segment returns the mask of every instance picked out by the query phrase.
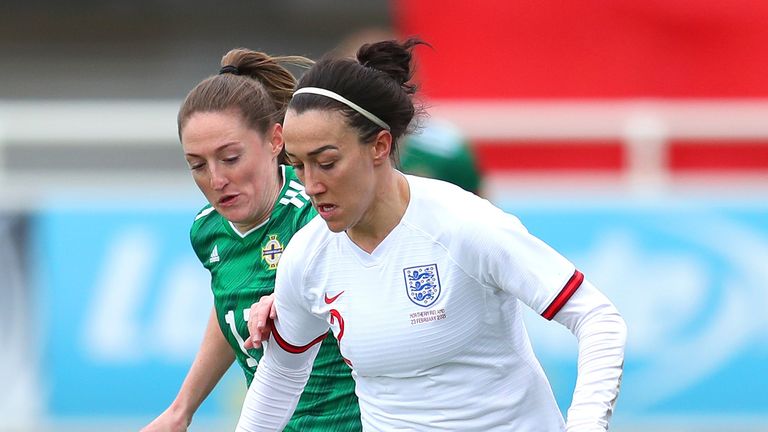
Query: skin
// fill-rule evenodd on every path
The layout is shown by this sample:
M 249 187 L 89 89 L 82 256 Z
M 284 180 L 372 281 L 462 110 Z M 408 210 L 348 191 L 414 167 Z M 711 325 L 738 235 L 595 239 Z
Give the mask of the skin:
M 364 251 L 371 253 L 398 224 L 406 210 L 410 197 L 407 181 L 394 167 L 389 156 L 392 148 L 392 136 L 388 131 L 381 131 L 370 143 L 360 143 L 357 131 L 349 126 L 344 116 L 336 111 L 310 110 L 299 114 L 289 109 L 284 122 L 284 133 L 286 152 L 314 206 L 332 232 L 345 231 L 351 240 Z M 252 307 L 249 328 L 250 335 L 248 345 L 259 346 L 269 335 L 268 319 L 275 319 L 274 296 L 266 296 Z
M 235 356 L 219 328 L 214 310 L 212 309 L 200 348 L 188 373 L 176 397 L 170 406 L 159 416 L 144 428 L 140 432 L 185 432 L 192 421 L 192 417 L 204 400 L 210 393 L 235 360 Z
M 284 133 L 287 154 L 314 206 L 332 232 L 345 231 L 352 241 L 370 254 L 399 222 L 405 212 L 409 199 L 409 191 L 406 179 L 395 170 L 389 157 L 392 146 L 392 135 L 387 131 L 382 131 L 369 143 L 360 143 L 357 131 L 348 125 L 345 117 L 337 111 L 310 110 L 300 114 L 291 111 L 287 113 L 284 124 Z
M 247 126 L 238 110 L 229 110 L 222 112 L 198 112 L 190 116 L 181 133 L 182 147 L 196 184 L 216 210 L 227 219 L 243 234 L 262 223 L 270 214 L 281 187 L 281 179 L 277 174 L 277 158 L 283 146 L 282 127 L 278 124 L 273 125 L 265 135 Z M 186 432 L 196 411 L 235 360 L 235 355 L 218 326 L 215 309 L 212 309 L 201 346 L 175 399 L 165 411 L 144 428 L 141 432 Z
M 185 158 L 191 170 L 194 181 L 219 214 L 234 224 L 242 234 L 267 219 L 280 190 L 281 180 L 277 174 L 277 158 L 283 146 L 282 127 L 278 124 L 273 125 L 266 134 L 268 142 L 260 132 L 247 127 L 237 109 L 223 112 L 199 112 L 192 114 L 181 133 L 181 137 Z

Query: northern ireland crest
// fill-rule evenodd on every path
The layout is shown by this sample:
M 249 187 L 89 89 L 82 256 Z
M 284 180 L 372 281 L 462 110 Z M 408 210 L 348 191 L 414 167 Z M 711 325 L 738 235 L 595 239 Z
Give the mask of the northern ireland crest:
M 407 294 L 412 302 L 420 306 L 425 307 L 431 306 L 439 297 L 441 290 L 437 266 L 436 264 L 431 264 L 427 265 L 417 266 L 403 269 Z
M 283 251 L 283 246 L 278 240 L 276 235 L 270 235 L 269 240 L 266 244 L 264 248 L 262 248 L 262 258 L 267 264 L 269 269 L 273 270 L 277 268 L 278 263 Z

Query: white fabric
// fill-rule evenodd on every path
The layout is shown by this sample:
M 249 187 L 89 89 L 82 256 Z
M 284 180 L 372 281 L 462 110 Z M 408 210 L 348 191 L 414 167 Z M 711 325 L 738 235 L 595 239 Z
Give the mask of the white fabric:
M 578 376 L 572 402 L 568 412 L 567 432 L 578 432 L 603 431 L 608 430 L 608 425 L 619 390 L 623 367 L 624 355 L 623 351 L 626 341 L 626 326 L 618 311 L 606 297 L 586 280 L 554 318 L 569 329 L 579 340 Z
M 525 230 L 518 220 L 479 198 L 447 183 L 407 175 L 412 198 L 401 222 L 370 255 L 361 250 L 343 233 L 330 233 L 322 219 L 317 217 L 294 237 L 281 258 L 276 285 L 277 333 L 292 345 L 304 346 L 331 327 L 339 340 L 342 355 L 351 362 L 365 431 L 423 430 L 561 431 L 566 428 L 547 380 L 531 348 L 521 315 L 520 301 L 540 314 L 554 301 L 575 270 L 571 263 Z M 623 323 L 610 302 L 589 284 L 587 290 L 576 293 L 555 318 L 569 327 L 580 340 L 579 377 L 572 412 L 580 425 L 591 424 L 593 430 L 604 430 L 617 393 L 624 343 L 620 335 L 603 341 L 603 334 L 622 335 Z M 297 382 L 313 359 L 312 353 L 292 354 L 292 368 L 283 363 L 278 370 L 269 358 L 286 354 L 272 341 L 246 399 L 244 411 L 256 409 L 288 420 L 292 407 L 284 401 L 280 407 L 267 397 L 275 386 L 286 388 L 280 373 Z M 414 269 L 432 271 L 432 281 L 440 287 L 433 304 L 421 305 L 408 294 L 409 272 Z M 242 431 L 270 430 L 256 415 L 253 422 L 241 419 Z
M 235 432 L 262 431 L 266 430 L 281 431 L 290 419 L 298 403 L 302 391 L 310 375 L 314 359 L 319 351 L 320 343 L 316 345 L 304 355 L 311 360 L 308 363 L 301 358 L 277 349 L 267 349 L 258 369 L 265 369 L 254 377 L 241 411 L 240 419 Z M 264 388 L 269 389 L 258 394 L 252 393 Z M 266 352 L 275 351 L 267 359 Z M 284 407 L 280 410 L 273 409 L 276 407 Z

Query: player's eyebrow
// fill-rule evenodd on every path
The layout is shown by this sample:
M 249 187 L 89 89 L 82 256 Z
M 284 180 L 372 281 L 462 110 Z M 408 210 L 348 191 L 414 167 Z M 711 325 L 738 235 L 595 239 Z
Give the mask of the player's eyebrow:
M 338 150 L 338 147 L 334 145 L 325 145 L 318 148 L 307 153 L 307 156 L 310 157 L 315 156 L 325 151 L 330 150 Z M 290 157 L 294 157 L 296 156 L 291 153 L 286 151 L 286 155 Z
M 240 143 L 238 142 L 228 142 L 214 149 L 214 153 L 218 153 L 234 145 L 236 145 Z M 200 155 L 193 153 L 185 153 L 185 156 L 197 157 L 201 157 Z

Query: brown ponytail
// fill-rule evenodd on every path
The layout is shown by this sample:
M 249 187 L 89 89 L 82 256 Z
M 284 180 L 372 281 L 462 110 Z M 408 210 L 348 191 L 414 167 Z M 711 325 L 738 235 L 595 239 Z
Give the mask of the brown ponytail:
M 274 123 L 282 123 L 297 80 L 284 65 L 288 64 L 307 68 L 314 63 L 310 60 L 300 56 L 271 56 L 265 53 L 237 47 L 224 55 L 220 66 L 227 67 L 226 71 L 232 73 L 222 73 L 207 78 L 194 87 L 186 97 L 180 108 L 177 119 L 179 137 L 188 120 L 195 112 L 220 112 L 235 108 L 240 111 L 247 126 L 264 134 Z

